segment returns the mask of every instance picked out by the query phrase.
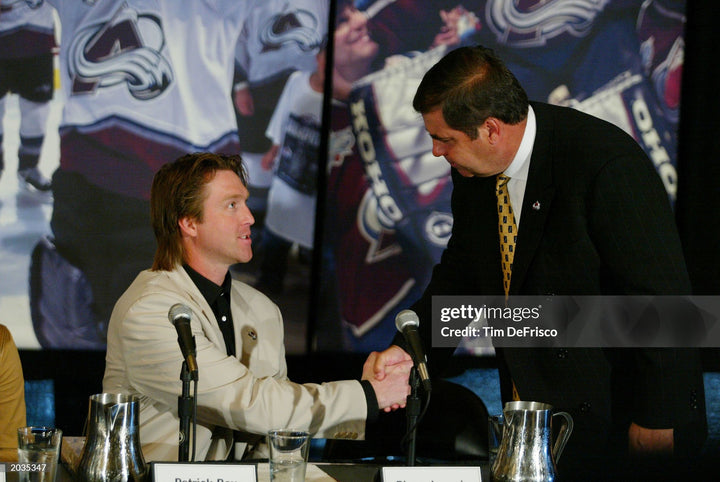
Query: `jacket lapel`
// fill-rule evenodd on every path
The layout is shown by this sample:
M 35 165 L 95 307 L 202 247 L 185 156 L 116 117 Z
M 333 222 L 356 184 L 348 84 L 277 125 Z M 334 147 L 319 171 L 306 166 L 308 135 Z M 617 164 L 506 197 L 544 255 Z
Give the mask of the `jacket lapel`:
M 553 132 L 551 120 L 544 115 L 542 106 L 533 105 L 537 123 L 537 132 L 531 157 L 526 187 L 523 200 L 522 213 L 512 271 L 510 293 L 518 295 L 543 235 L 546 221 L 549 214 L 555 191 L 551 146 Z
M 183 268 L 180 266 L 172 271 L 168 272 L 169 276 L 179 289 L 184 292 L 188 300 L 191 308 L 195 313 L 199 315 L 199 320 L 208 339 L 217 346 L 225 348 L 224 338 L 210 306 L 202 295 L 197 287 Z

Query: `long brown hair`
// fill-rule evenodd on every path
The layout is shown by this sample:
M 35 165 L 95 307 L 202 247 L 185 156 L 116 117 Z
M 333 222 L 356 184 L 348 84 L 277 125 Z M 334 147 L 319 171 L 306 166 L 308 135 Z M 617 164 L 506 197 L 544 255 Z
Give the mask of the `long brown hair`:
M 213 178 L 218 170 L 227 170 L 237 173 L 244 185 L 247 185 L 247 175 L 239 155 L 226 155 L 210 153 L 191 153 L 183 156 L 171 163 L 165 164 L 156 174 L 153 180 L 151 191 L 151 220 L 157 243 L 157 247 L 152 270 L 171 270 L 183 262 L 184 252 L 181 240 L 181 234 L 178 223 L 180 219 L 187 217 L 202 221 L 203 217 L 203 203 L 207 195 L 204 188 Z

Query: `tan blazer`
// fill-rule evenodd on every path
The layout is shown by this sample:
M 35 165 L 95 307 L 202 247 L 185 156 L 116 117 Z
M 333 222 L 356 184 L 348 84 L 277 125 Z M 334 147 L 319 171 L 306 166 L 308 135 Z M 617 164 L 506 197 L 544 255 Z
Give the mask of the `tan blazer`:
M 359 381 L 350 380 L 316 384 L 297 384 L 288 380 L 283 341 L 283 324 L 279 308 L 262 293 L 239 281 L 233 279 L 231 299 L 238 358 L 227 356 L 223 337 L 211 309 L 183 268 L 179 267 L 172 271 L 142 271 L 116 304 L 109 325 L 105 373 L 103 383 L 103 392 L 134 394 L 140 397 L 140 437 L 146 461 L 177 460 L 179 428 L 177 405 L 182 386 L 180 378 L 183 359 L 177 340 L 177 332 L 168 318 L 169 307 L 182 302 L 193 311 L 191 326 L 196 343 L 199 378 L 198 386 L 197 441 L 196 460 L 225 460 L 230 450 L 233 430 L 239 430 L 248 442 L 263 442 L 261 435 L 274 428 L 286 427 L 308 430 L 320 438 L 363 438 L 367 413 L 366 399 Z
M 17 461 L 17 447 L 18 443 L 17 436 L 17 429 L 26 425 L 26 411 L 24 393 L 24 378 L 18 351 L 11 334 L 4 325 L 0 325 L 0 461 Z

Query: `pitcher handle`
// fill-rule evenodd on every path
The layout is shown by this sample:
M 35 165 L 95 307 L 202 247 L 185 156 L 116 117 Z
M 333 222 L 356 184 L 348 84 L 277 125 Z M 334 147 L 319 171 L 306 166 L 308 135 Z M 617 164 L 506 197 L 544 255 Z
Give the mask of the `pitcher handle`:
M 572 432 L 574 425 L 572 417 L 568 412 L 557 412 L 552 415 L 553 418 L 558 416 L 564 418 L 565 420 L 558 432 L 557 438 L 553 446 L 552 452 L 556 463 L 558 462 L 566 444 Z

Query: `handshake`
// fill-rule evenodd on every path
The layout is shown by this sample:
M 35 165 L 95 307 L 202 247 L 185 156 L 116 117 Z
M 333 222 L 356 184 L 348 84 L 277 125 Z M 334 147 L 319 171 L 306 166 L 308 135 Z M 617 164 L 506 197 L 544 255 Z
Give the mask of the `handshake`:
M 368 357 L 363 367 L 362 380 L 368 380 L 372 386 L 376 395 L 379 408 L 387 412 L 405 407 L 407 397 L 410 393 L 409 376 L 414 363 L 412 359 L 401 347 L 393 345 L 382 352 L 372 352 Z
M 371 352 L 363 367 L 362 380 L 368 380 L 374 389 L 380 409 L 388 412 L 405 407 L 407 397 L 410 393 L 409 376 L 413 366 L 416 366 L 426 391 L 430 391 L 430 382 L 421 341 L 417 331 L 419 323 L 418 317 L 413 311 L 405 310 L 396 315 L 396 325 L 398 329 L 404 336 L 412 356 L 406 352 L 399 346 L 393 345 L 381 352 Z

